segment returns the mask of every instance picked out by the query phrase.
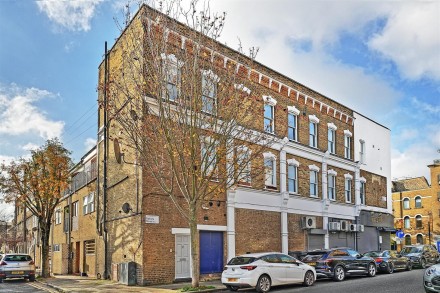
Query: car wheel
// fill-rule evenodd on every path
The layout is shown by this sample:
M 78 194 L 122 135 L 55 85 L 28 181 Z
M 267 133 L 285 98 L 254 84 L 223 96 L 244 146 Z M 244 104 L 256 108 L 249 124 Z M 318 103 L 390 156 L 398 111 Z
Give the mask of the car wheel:
M 390 262 L 391 263 L 388 263 L 387 273 L 390 274 L 392 274 L 394 271 L 394 264 Z
M 412 263 L 410 262 L 408 262 L 406 267 L 406 271 L 411 271 L 412 269 Z
M 261 292 L 264 293 L 269 291 L 271 287 L 271 280 L 269 276 L 267 275 L 262 275 L 258 280 L 256 288 L 257 292 Z
M 374 277 L 376 274 L 376 267 L 375 263 L 370 263 L 368 266 L 368 271 L 367 275 L 370 277 Z
M 426 268 L 426 260 L 422 258 L 420 264 L 421 268 L 424 269 Z
M 341 266 L 336 266 L 334 269 L 334 274 L 333 279 L 336 281 L 343 281 L 345 278 L 345 271 L 343 267 Z
M 307 271 L 305 274 L 303 285 L 308 287 L 313 285 L 315 281 L 315 279 L 314 275 L 312 271 Z
M 30 282 L 34 282 L 35 280 L 35 276 L 30 276 L 29 279 Z

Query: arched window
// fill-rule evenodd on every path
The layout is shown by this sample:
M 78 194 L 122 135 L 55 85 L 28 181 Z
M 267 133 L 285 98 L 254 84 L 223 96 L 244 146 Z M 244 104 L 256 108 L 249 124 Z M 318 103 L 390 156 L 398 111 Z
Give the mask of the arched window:
M 404 198 L 406 199 L 403 199 L 403 209 L 410 209 L 410 200 L 408 198 Z
M 420 196 L 416 196 L 415 199 L 415 208 L 422 208 L 422 198 Z
M 417 244 L 424 244 L 423 241 L 423 235 L 422 234 L 418 234 L 416 238 L 417 242 Z
M 409 235 L 405 235 L 405 245 L 411 245 L 411 236 Z
M 421 215 L 417 215 L 415 219 L 416 219 L 416 228 L 418 229 L 422 228 L 423 224 L 422 226 L 422 217 Z
M 410 227 L 410 220 L 409 216 L 405 216 L 407 217 L 404 217 L 404 227 L 405 229 L 409 229 Z

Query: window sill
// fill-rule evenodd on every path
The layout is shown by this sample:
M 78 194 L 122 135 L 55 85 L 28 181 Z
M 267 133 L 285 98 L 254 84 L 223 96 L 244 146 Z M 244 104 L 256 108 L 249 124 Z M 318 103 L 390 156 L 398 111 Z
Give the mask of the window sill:
M 237 185 L 241 187 L 252 187 L 251 183 L 245 182 L 238 182 Z
M 314 195 L 310 195 L 310 198 L 316 199 L 320 199 L 318 196 Z
M 266 190 L 273 191 L 278 191 L 277 186 L 270 186 L 266 185 L 264 189 Z

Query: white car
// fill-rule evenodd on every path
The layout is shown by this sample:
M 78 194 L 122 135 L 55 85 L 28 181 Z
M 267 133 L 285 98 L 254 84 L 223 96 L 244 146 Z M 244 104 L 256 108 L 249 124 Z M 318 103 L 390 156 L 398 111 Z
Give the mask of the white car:
M 8 253 L 0 256 L 0 283 L 2 283 L 4 279 L 9 278 L 23 278 L 27 279 L 32 282 L 35 281 L 35 265 L 30 255 L 26 254 Z
M 440 292 L 440 264 L 436 264 L 426 269 L 424 273 L 424 276 L 423 280 L 425 292 L 429 293 L 430 292 Z
M 232 258 L 225 267 L 222 276 L 222 282 L 230 291 L 236 291 L 240 288 L 249 287 L 253 287 L 259 292 L 268 292 L 272 286 L 301 283 L 307 286 L 312 286 L 316 279 L 316 275 L 315 268 L 299 261 L 288 255 L 276 252 L 270 252 L 266 253 L 261 253 L 247 254 Z

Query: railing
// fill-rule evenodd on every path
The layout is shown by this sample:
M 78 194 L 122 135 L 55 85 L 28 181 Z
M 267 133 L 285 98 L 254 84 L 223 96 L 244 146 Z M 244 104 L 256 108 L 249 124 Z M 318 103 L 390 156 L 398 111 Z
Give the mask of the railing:
M 63 192 L 63 196 L 66 196 L 76 192 L 76 191 L 80 189 L 92 181 L 97 178 L 97 173 L 96 164 L 93 164 L 87 168 L 83 171 L 78 173 L 73 176 L 72 181 L 68 189 L 67 189 Z

